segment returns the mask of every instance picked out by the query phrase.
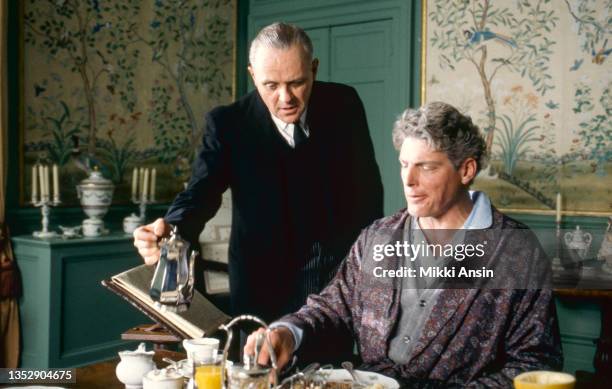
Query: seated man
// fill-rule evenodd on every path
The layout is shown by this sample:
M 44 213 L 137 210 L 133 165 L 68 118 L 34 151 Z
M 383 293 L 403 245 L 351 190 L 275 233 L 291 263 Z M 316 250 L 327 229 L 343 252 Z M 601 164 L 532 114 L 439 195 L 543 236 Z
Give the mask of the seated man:
M 470 192 L 468 188 L 484 164 L 486 153 L 485 141 L 472 121 L 447 103 L 434 102 L 415 110 L 406 110 L 394 125 L 393 143 L 400 152 L 401 173 L 407 208 L 373 223 L 361 233 L 333 280 L 320 294 L 309 296 L 306 306 L 274 323 L 270 338 L 280 365 L 286 364 L 293 354 L 321 361 L 327 357 L 345 358 L 351 354 L 355 339 L 363 369 L 379 372 L 409 382 L 420 380 L 478 387 L 512 387 L 512 378 L 522 371 L 561 369 L 562 352 L 552 290 L 544 285 L 550 274 L 547 260 L 534 235 L 522 224 L 499 212 L 483 192 Z M 452 242 L 453 253 L 426 254 L 423 250 L 406 251 L 404 243 L 418 244 L 416 236 L 424 237 L 427 244 Z M 447 273 L 419 272 L 431 267 L 447 269 Z M 245 346 L 245 353 L 253 353 L 253 333 Z M 258 361 L 265 364 L 269 358 L 264 348 Z M 466 249 L 468 241 L 476 250 Z

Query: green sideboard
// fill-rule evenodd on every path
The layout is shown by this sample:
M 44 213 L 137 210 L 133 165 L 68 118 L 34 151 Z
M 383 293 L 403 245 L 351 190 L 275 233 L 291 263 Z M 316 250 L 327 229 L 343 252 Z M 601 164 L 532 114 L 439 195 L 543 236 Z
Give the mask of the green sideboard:
M 22 278 L 24 291 L 20 303 L 20 311 L 22 331 L 22 345 L 21 366 L 40 368 L 78 366 L 116 356 L 117 351 L 133 347 L 120 339 L 121 333 L 135 325 L 150 322 L 144 315 L 100 284 L 102 280 L 122 271 L 142 263 L 132 244 L 131 236 L 117 233 L 98 238 L 58 239 L 42 240 L 23 235 L 12 238 L 15 254 Z

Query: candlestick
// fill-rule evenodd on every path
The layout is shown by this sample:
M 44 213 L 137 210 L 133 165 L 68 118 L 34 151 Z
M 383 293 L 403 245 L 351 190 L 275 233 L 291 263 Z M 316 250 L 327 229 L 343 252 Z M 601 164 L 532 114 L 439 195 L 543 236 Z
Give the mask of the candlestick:
M 49 172 L 49 166 L 38 164 L 32 168 L 33 178 L 33 187 L 32 202 L 35 207 L 40 207 L 41 209 L 42 221 L 41 219 L 42 230 L 33 232 L 33 236 L 39 238 L 52 238 L 57 236 L 57 233 L 48 229 L 50 209 L 50 207 L 59 205 L 59 187 L 58 170 L 57 165 L 53 165 L 52 169 L 53 173 L 53 186 L 54 192 L 53 201 L 50 201 Z M 38 198 L 37 191 L 37 180 L 40 185 L 40 199 Z
M 561 194 L 562 193 L 558 192 L 556 198 L 556 222 L 559 223 L 561 222 Z
M 33 166 L 32 167 L 32 180 L 31 178 L 32 184 L 32 199 L 31 201 L 33 204 L 37 202 L 38 194 L 38 181 L 37 166 L 35 165 Z
M 137 198 L 137 194 L 138 174 L 138 169 L 136 168 L 133 169 L 132 178 L 132 199 Z
M 563 270 L 563 265 L 561 259 L 561 198 L 561 194 L 559 191 L 556 196 L 556 203 L 555 226 L 555 255 L 552 261 L 552 267 L 553 271 L 559 271 Z
M 54 202 L 58 202 L 60 201 L 59 182 L 59 177 L 58 166 L 57 164 L 53 164 L 52 170 L 53 174 L 53 187 L 54 197 L 53 195 Z
M 150 199 L 152 202 L 155 201 L 156 189 L 156 168 L 152 168 L 151 182 L 150 195 Z
M 144 168 L 135 168 L 132 177 L 132 188 L 133 192 L 137 192 L 132 197 L 132 202 L 139 206 L 140 213 L 139 218 L 141 223 L 144 224 L 146 217 L 146 205 L 155 203 L 156 169 Z

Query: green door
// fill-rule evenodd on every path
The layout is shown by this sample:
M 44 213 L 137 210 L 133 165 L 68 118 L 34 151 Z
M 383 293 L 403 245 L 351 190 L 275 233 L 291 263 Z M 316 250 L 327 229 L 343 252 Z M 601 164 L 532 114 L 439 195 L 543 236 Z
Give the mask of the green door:
M 358 92 L 364 104 L 378 164 L 381 171 L 384 187 L 384 197 L 385 213 L 390 214 L 405 206 L 399 173 L 398 155 L 393 147 L 391 139 L 391 130 L 394 120 L 404 107 L 400 104 L 401 85 L 397 82 L 399 78 L 398 62 L 394 57 L 397 52 L 397 38 L 393 31 L 393 21 L 389 19 L 377 21 L 360 23 L 342 26 L 330 27 L 330 80 L 353 86 Z

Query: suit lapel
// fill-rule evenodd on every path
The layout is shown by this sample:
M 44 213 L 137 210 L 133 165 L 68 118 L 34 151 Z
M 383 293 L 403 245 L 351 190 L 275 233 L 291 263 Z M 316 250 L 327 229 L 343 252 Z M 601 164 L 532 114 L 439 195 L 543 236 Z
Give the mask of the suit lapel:
M 322 112 L 320 103 L 324 102 L 324 99 L 319 94 L 319 83 L 315 81 L 313 87 L 308 106 L 306 118 L 306 124 L 308 125 L 310 133 L 310 139 L 317 138 L 321 128 L 325 127 L 325 119 L 321 113 Z

